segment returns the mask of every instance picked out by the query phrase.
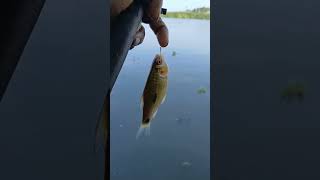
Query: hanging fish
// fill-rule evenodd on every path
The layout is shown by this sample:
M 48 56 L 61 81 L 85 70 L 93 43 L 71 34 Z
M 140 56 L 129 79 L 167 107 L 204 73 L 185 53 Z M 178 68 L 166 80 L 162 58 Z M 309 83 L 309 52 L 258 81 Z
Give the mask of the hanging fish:
M 168 80 L 168 67 L 162 55 L 157 54 L 154 59 L 151 68 L 141 99 L 141 107 L 143 111 L 142 121 L 136 137 L 137 139 L 143 132 L 150 136 L 150 126 L 151 122 L 154 118 L 155 117 L 159 107 L 165 100 L 167 92 Z

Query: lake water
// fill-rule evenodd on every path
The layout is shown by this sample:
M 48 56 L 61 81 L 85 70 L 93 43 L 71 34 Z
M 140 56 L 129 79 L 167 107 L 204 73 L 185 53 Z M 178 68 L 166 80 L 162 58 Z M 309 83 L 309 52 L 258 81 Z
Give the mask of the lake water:
M 142 111 L 140 107 L 140 100 L 154 56 L 159 52 L 159 46 L 155 35 L 145 23 L 146 36 L 142 44 L 130 51 L 111 94 L 111 180 L 130 180 L 134 179 L 147 180 L 192 180 L 197 179 L 210 180 L 210 57 L 210 21 L 206 20 L 164 19 L 168 27 L 170 35 L 168 47 L 161 49 L 169 68 L 167 100 L 161 105 L 157 114 L 151 125 L 151 135 L 147 137 L 142 137 L 136 140 L 136 135 L 142 119 Z M 199 90 L 206 90 L 200 94 Z
M 320 138 L 319 107 L 320 96 L 319 71 L 320 66 L 319 59 L 320 25 L 317 20 L 320 15 L 320 2 L 316 0 L 298 1 L 300 0 L 268 1 L 245 0 L 241 1 L 233 0 L 219 1 L 215 12 L 215 57 L 213 66 L 214 78 L 213 100 L 214 114 L 213 118 L 215 124 L 212 130 L 215 144 L 214 149 L 216 158 L 215 163 L 216 168 L 215 179 L 236 180 L 282 180 L 286 179 L 295 180 L 302 179 L 315 180 L 320 179 L 319 167 L 320 157 L 320 147 L 318 142 Z M 282 101 L 281 93 L 290 81 L 297 81 L 303 84 L 305 88 L 305 96 L 302 102 L 294 101 L 290 103 Z

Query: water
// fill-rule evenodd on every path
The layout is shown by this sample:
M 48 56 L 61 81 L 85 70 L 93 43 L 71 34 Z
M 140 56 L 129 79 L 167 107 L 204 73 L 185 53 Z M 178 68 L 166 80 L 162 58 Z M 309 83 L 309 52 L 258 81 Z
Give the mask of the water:
M 175 180 L 179 179 L 190 180 L 198 179 L 209 180 L 210 176 L 210 87 L 210 21 L 203 20 L 164 19 L 170 31 L 169 46 L 161 50 L 169 67 L 169 81 L 166 101 L 161 105 L 157 114 L 151 125 L 151 136 L 136 140 L 135 136 L 141 123 L 142 111 L 140 107 L 140 100 L 150 68 L 153 59 L 156 53 L 159 53 L 159 46 L 156 38 L 148 26 L 144 25 L 146 29 L 146 36 L 142 44 L 130 51 L 111 94 L 111 180 L 120 180 L 144 179 L 153 180 Z M 199 94 L 199 89 L 207 91 Z M 172 55 L 175 50 L 176 56 Z
M 315 0 L 308 0 L 304 1 L 292 0 L 276 1 L 278 0 L 265 1 L 245 0 L 241 1 L 233 0 L 223 0 L 217 5 L 216 14 L 215 49 L 216 55 L 213 66 L 214 72 L 213 102 L 215 130 L 212 128 L 215 140 L 214 148 L 216 157 L 215 161 L 217 169 L 215 175 L 216 179 L 233 180 L 271 180 L 320 179 L 320 174 L 318 173 L 320 157 L 319 153 L 320 149 L 318 141 L 320 137 L 319 108 L 319 93 L 320 89 L 319 78 L 319 35 L 320 25 L 316 19 L 320 16 L 320 2 Z M 305 97 L 303 102 L 285 103 L 281 101 L 281 93 L 290 81 L 297 81 L 305 85 Z

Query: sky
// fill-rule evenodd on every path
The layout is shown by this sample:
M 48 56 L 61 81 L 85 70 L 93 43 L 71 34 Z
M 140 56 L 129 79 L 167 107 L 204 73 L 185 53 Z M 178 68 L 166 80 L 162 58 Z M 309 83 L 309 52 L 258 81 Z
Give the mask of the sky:
M 162 7 L 167 9 L 168 12 L 173 11 L 183 11 L 188 9 L 192 9 L 202 7 L 210 7 L 210 0 L 163 0 L 163 5 Z

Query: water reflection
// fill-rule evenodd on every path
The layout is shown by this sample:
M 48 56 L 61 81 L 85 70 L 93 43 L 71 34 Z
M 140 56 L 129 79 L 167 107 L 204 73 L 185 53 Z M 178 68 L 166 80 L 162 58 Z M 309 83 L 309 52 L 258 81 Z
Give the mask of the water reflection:
M 146 30 L 146 36 L 143 44 L 130 51 L 111 94 L 111 180 L 130 180 L 134 179 L 149 180 L 175 180 L 179 179 L 190 180 L 199 179 L 206 180 L 210 180 L 210 93 L 208 93 L 210 88 L 210 45 L 210 22 L 206 20 L 197 20 L 163 19 L 170 29 L 170 42 L 168 47 L 162 49 L 162 53 L 165 57 L 170 70 L 169 75 L 166 102 L 159 109 L 151 128 L 150 136 L 136 140 L 135 137 L 137 129 L 140 126 L 142 114 L 140 107 L 140 100 L 154 56 L 159 52 L 159 48 L 156 38 L 148 27 Z M 203 88 L 201 94 L 198 93 L 199 88 Z

